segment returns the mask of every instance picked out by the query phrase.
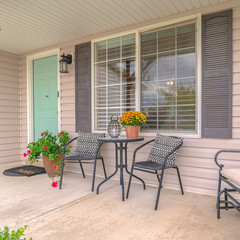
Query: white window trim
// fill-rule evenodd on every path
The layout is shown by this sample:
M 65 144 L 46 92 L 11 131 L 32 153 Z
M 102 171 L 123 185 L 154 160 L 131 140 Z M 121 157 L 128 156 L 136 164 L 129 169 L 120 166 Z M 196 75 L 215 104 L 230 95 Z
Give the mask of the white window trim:
M 201 24 L 201 13 L 192 15 L 167 21 L 138 28 L 133 30 L 121 32 L 116 34 L 109 35 L 99 38 L 93 39 L 91 42 L 91 98 L 92 102 L 91 107 L 91 115 L 92 117 L 91 122 L 91 126 L 92 132 L 98 133 L 104 131 L 99 131 L 95 130 L 95 121 L 94 110 L 96 102 L 94 94 L 94 79 L 95 75 L 94 66 L 94 58 L 95 54 L 94 49 L 94 44 L 97 42 L 121 36 L 135 33 L 136 41 L 136 70 L 135 68 L 136 78 L 135 84 L 136 88 L 136 96 L 135 94 L 136 102 L 136 110 L 140 112 L 140 98 L 141 94 L 140 83 L 140 75 L 141 77 L 140 68 L 140 34 L 145 32 L 163 27 L 166 27 L 175 24 L 181 23 L 186 21 L 195 20 L 196 24 L 196 68 L 197 90 L 197 122 L 196 127 L 197 125 L 197 133 L 177 132 L 165 132 L 161 134 L 169 135 L 182 136 L 186 138 L 201 138 L 201 112 L 202 108 L 201 104 L 202 100 L 201 91 L 202 87 L 202 57 Z M 139 136 L 156 136 L 156 133 L 150 132 L 140 132 Z M 156 132 L 160 132 L 158 129 Z
M 33 96 L 33 61 L 38 59 L 43 58 L 54 55 L 57 55 L 57 60 L 59 63 L 60 57 L 60 48 L 56 48 L 50 50 L 30 55 L 27 56 L 27 131 L 28 143 L 34 141 L 34 125 Z M 61 131 L 61 105 L 60 98 L 61 100 L 60 91 L 60 79 L 59 68 L 59 64 L 57 64 L 58 82 L 58 89 L 59 93 L 58 102 L 58 131 Z

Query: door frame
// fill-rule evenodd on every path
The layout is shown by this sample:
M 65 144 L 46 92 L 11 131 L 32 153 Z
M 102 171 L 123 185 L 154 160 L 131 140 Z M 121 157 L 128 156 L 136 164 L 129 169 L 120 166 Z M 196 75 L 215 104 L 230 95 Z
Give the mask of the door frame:
M 60 48 L 57 48 L 49 50 L 42 52 L 37 53 L 30 55 L 28 55 L 26 60 L 27 62 L 27 133 L 28 143 L 34 141 L 34 117 L 33 90 L 33 61 L 39 59 L 47 57 L 54 55 L 57 55 L 57 60 L 59 63 L 60 57 Z M 58 101 L 58 131 L 61 131 L 61 99 L 60 82 L 59 65 L 57 62 L 57 69 L 58 89 L 59 94 Z

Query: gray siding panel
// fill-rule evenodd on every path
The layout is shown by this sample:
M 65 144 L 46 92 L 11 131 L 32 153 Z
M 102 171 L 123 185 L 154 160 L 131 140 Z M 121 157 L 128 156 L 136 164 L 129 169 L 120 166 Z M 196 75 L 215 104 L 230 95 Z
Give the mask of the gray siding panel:
M 232 10 L 221 12 L 203 16 L 202 32 L 203 60 L 202 64 L 203 68 L 202 109 L 202 137 L 217 138 L 232 138 Z
M 77 45 L 75 49 L 76 63 L 76 71 L 75 73 L 76 87 L 75 91 L 76 95 L 75 94 L 76 100 L 76 131 L 91 132 L 91 43 L 89 42 L 90 43 L 86 43 L 78 45 Z

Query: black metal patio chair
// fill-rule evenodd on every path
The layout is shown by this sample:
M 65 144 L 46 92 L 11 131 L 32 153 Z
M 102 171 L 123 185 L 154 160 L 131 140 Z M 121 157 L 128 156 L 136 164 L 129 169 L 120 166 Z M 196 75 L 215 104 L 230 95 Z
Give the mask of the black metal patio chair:
M 178 137 L 170 136 L 165 136 L 157 133 L 156 139 L 151 140 L 138 147 L 134 152 L 133 157 L 133 161 L 129 181 L 126 198 L 128 198 L 130 189 L 133 172 L 133 170 L 137 170 L 153 174 L 156 174 L 159 183 L 156 201 L 155 204 L 155 210 L 157 210 L 159 199 L 160 193 L 162 186 L 163 178 L 165 169 L 173 168 L 176 169 L 181 189 L 182 195 L 184 194 L 178 167 L 175 164 L 175 160 L 178 154 L 179 149 L 183 143 L 183 139 Z M 149 154 L 147 161 L 135 162 L 136 158 L 137 151 L 152 142 L 154 142 L 153 146 Z
M 94 189 L 96 170 L 97 160 L 101 160 L 105 177 L 106 178 L 108 177 L 107 176 L 103 157 L 100 154 L 100 150 L 102 143 L 96 139 L 105 137 L 105 133 L 87 133 L 79 132 L 78 136 L 71 140 L 64 146 L 63 151 L 62 170 L 61 168 L 60 182 L 59 189 L 63 188 L 62 187 L 62 183 L 63 177 L 64 167 L 66 163 L 74 163 L 79 162 L 83 177 L 85 178 L 85 175 L 82 163 L 93 164 L 94 164 L 93 174 L 92 187 L 92 191 L 94 191 Z M 75 140 L 77 140 L 74 153 L 72 156 L 66 156 L 65 153 L 67 146 Z
M 219 168 L 218 192 L 217 195 L 217 202 L 216 206 L 217 210 L 217 219 L 220 219 L 220 209 L 224 209 L 226 210 L 235 208 L 239 213 L 240 211 L 240 203 L 238 199 L 237 200 L 235 195 L 234 197 L 231 193 L 236 192 L 236 193 L 240 193 L 240 168 L 223 169 L 224 165 L 223 164 L 219 164 L 218 160 L 218 156 L 222 153 L 226 152 L 233 153 L 240 153 L 240 150 L 221 150 L 216 153 L 215 157 L 215 161 Z M 222 180 L 226 184 L 222 190 Z M 221 199 L 222 194 L 224 194 L 224 199 Z

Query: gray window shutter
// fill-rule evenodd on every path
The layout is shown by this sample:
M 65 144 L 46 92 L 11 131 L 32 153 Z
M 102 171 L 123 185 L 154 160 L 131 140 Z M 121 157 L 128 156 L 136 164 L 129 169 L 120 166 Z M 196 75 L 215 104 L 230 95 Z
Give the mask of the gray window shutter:
M 81 44 L 75 47 L 75 64 L 76 62 L 75 69 L 75 101 L 76 101 L 75 105 L 76 109 L 75 108 L 76 118 L 76 131 L 91 132 L 91 42 L 87 43 Z
M 232 138 L 232 10 L 228 10 L 226 11 L 203 16 L 202 21 L 202 137 L 211 138 Z

